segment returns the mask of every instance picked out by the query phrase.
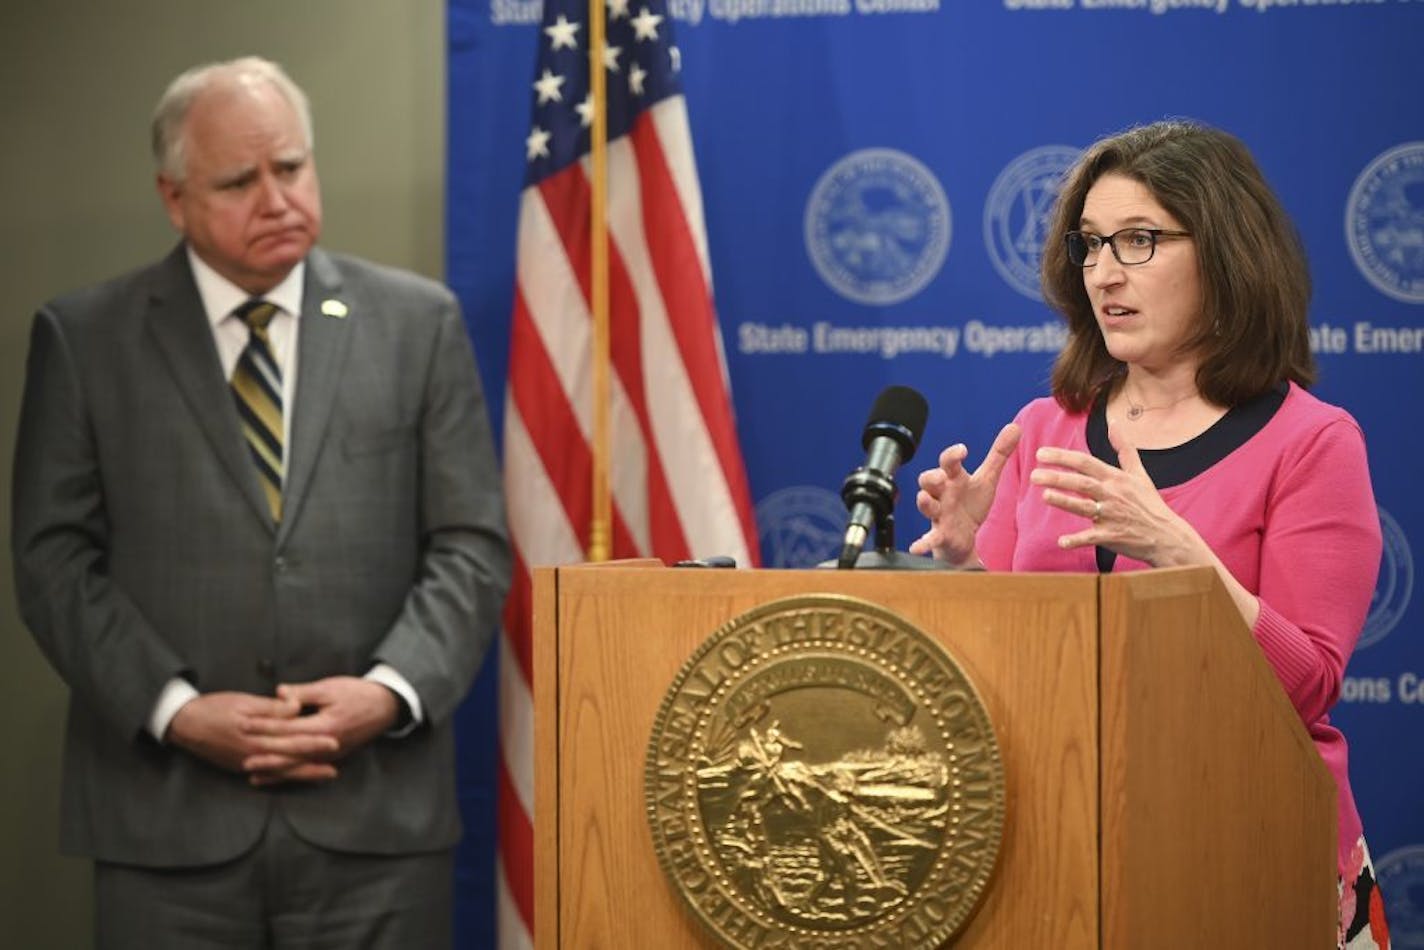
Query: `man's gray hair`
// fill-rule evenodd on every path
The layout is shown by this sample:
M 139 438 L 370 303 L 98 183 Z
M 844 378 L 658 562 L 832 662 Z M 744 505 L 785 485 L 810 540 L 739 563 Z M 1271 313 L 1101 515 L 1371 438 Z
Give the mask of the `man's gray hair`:
M 310 108 L 307 96 L 277 63 L 255 56 L 249 56 L 227 61 L 210 63 L 191 68 L 174 79 L 161 97 L 154 111 L 151 128 L 151 145 L 155 161 L 161 174 L 175 182 L 182 182 L 187 175 L 184 125 L 191 107 L 198 95 L 216 83 L 267 82 L 290 103 L 297 113 L 305 134 L 308 148 L 313 147 L 314 141 Z

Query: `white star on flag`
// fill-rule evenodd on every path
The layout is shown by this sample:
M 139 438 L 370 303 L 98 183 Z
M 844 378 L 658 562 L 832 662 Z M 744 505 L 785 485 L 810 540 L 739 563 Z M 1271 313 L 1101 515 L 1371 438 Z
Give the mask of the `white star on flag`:
M 618 57 L 623 48 L 616 46 L 606 46 L 603 50 L 603 62 L 605 67 L 609 70 L 615 73 L 619 72 Z
M 644 7 L 637 17 L 632 18 L 630 22 L 634 27 L 636 39 L 640 41 L 649 40 L 655 41 L 657 37 L 657 27 L 663 19 L 662 15 L 652 14 L 648 8 Z
M 640 96 L 644 94 L 644 80 L 647 75 L 646 71 L 644 70 L 635 62 L 632 67 L 629 74 L 629 88 L 633 95 Z
M 534 125 L 525 141 L 528 162 L 537 158 L 549 156 L 548 143 L 552 134 Z
M 628 8 L 629 0 L 607 0 L 607 5 L 609 12 L 609 20 L 615 20 L 621 17 L 628 17 L 629 13 Z
M 587 128 L 591 127 L 595 113 L 595 106 L 592 92 L 591 91 L 586 95 L 585 99 L 574 107 L 580 118 L 581 127 Z
M 581 25 L 575 22 L 569 22 L 565 16 L 561 14 L 555 23 L 544 28 L 544 32 L 549 36 L 552 42 L 552 49 L 556 50 L 566 46 L 571 49 L 577 49 L 577 44 L 575 36 Z
M 681 56 L 680 49 L 675 46 L 669 47 L 669 53 L 672 69 L 675 73 L 681 71 Z
M 560 88 L 566 80 L 564 76 L 558 76 L 546 69 L 540 78 L 532 85 L 538 94 L 538 104 L 542 105 L 552 101 L 562 101 L 562 96 Z

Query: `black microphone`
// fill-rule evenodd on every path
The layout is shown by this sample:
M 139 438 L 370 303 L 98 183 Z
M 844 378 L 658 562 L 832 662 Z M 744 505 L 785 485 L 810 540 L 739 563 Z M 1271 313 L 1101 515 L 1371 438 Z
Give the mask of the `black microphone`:
M 855 564 L 873 525 L 891 517 L 897 494 L 893 476 L 899 466 L 913 457 L 923 433 L 928 414 L 928 403 L 918 391 L 905 386 L 891 386 L 882 391 L 872 407 L 862 438 L 862 446 L 868 452 L 865 464 L 851 473 L 844 481 L 840 494 L 850 513 L 838 564 L 838 568 L 852 568 Z

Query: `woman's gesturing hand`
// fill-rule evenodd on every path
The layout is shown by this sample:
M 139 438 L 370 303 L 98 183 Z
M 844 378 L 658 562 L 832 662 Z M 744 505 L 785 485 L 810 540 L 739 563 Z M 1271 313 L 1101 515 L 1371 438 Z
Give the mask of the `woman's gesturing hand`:
M 1082 530 L 1059 537 L 1058 544 L 1065 549 L 1097 544 L 1123 555 L 1158 567 L 1197 563 L 1210 563 L 1214 559 L 1195 529 L 1168 507 L 1143 465 L 1136 448 L 1116 425 L 1109 425 L 1109 438 L 1117 452 L 1121 468 L 1116 468 L 1087 453 L 1054 447 L 1040 447 L 1035 455 L 1039 464 L 1030 475 L 1030 482 L 1043 488 L 1042 497 L 1047 504 L 1084 518 L 1089 522 Z
M 917 508 L 930 522 L 930 529 L 911 544 L 908 550 L 914 554 L 933 553 L 936 558 L 957 566 L 972 566 L 978 563 L 974 539 L 992 504 L 1003 468 L 1017 446 L 1021 433 L 1017 425 L 1010 423 L 1001 430 L 983 461 L 971 475 L 963 465 L 969 450 L 960 442 L 943 450 L 939 458 L 939 467 L 922 472 L 918 478 Z

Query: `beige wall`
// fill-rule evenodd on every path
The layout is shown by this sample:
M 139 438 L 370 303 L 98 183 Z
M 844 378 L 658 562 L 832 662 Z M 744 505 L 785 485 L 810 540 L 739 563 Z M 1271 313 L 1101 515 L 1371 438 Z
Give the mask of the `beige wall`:
M 440 0 L 4 0 L 0 8 L 0 209 L 0 488 L 4 545 L 0 558 L 0 716 L 9 744 L 0 762 L 0 943 L 13 948 L 80 948 L 89 943 L 92 913 L 88 863 L 56 855 L 58 755 L 65 690 L 17 619 L 9 547 L 10 468 L 30 317 L 45 299 L 155 259 L 175 240 L 153 191 L 146 125 L 153 104 L 172 75 L 195 63 L 256 52 L 283 63 L 311 97 L 316 125 L 316 152 L 325 195 L 325 245 L 440 277 L 443 269 L 444 5 Z

